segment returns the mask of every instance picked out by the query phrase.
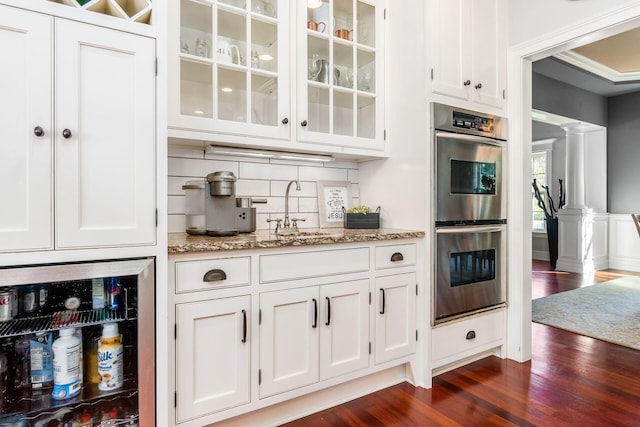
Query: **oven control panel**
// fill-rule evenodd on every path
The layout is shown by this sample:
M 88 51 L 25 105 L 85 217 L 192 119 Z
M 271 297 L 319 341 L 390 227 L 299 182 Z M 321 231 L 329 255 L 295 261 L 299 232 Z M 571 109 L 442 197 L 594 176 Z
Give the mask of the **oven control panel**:
M 490 117 L 487 117 L 454 111 L 453 112 L 452 123 L 452 127 L 474 130 L 491 133 L 494 131 L 494 119 Z

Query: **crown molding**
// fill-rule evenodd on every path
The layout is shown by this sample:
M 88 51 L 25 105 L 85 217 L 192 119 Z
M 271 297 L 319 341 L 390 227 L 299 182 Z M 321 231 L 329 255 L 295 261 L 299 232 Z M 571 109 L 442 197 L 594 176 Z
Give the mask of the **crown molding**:
M 628 72 L 622 73 L 577 53 L 573 51 L 566 51 L 552 55 L 556 58 L 587 71 L 611 81 L 615 83 L 624 82 L 635 82 L 640 81 L 640 72 Z

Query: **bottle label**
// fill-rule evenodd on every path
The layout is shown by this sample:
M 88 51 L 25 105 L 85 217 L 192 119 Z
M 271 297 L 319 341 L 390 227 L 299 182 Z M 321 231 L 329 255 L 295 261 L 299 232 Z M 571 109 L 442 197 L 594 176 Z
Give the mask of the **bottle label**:
M 67 384 L 55 384 L 52 393 L 52 397 L 55 399 L 64 399 L 72 397 L 78 394 L 81 390 L 82 384 L 77 380 Z
M 98 350 L 98 371 L 101 377 L 101 381 L 98 387 L 101 390 L 111 390 L 122 386 L 123 382 L 123 349 L 122 345 L 101 345 Z
M 74 343 L 69 342 L 54 344 L 53 348 L 54 354 L 53 364 L 54 386 L 52 393 L 53 399 L 64 399 L 72 397 L 80 393 L 82 384 L 80 366 L 80 360 L 81 348 L 80 343 L 76 339 Z

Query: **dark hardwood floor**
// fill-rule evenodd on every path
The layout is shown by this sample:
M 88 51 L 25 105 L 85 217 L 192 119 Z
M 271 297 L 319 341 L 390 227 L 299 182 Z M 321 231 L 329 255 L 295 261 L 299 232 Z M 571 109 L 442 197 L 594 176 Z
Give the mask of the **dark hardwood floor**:
M 313 426 L 586 426 L 640 426 L 640 352 L 635 350 L 581 336 L 558 329 L 533 323 L 533 356 L 531 361 L 521 364 L 513 361 L 490 357 L 435 377 L 432 389 L 417 388 L 405 383 L 395 386 L 286 424 L 287 427 Z M 633 273 L 610 270 L 586 277 L 582 275 L 549 271 L 545 262 L 533 262 L 533 298 L 589 285 Z

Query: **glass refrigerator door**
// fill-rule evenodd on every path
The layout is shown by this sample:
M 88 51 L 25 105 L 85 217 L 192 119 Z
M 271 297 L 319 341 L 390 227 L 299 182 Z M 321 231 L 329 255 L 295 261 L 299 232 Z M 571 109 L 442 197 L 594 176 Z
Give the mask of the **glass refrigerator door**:
M 154 339 L 153 313 L 154 303 L 154 259 L 101 262 L 0 269 L 0 426 L 66 426 L 119 425 L 123 426 L 154 425 L 154 385 L 153 381 Z

